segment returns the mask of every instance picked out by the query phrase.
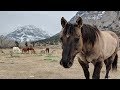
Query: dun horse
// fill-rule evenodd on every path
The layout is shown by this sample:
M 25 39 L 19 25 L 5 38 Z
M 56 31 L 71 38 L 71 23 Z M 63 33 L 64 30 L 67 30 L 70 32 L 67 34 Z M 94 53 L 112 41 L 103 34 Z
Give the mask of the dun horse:
M 73 64 L 74 59 L 76 55 L 78 56 L 78 60 L 83 69 L 86 79 L 90 79 L 90 74 L 88 69 L 89 67 L 89 63 L 92 63 L 94 66 L 94 71 L 92 77 L 94 79 L 100 79 L 100 74 L 103 63 L 104 62 L 106 66 L 106 73 L 105 78 L 108 78 L 108 75 L 111 68 L 111 66 L 113 70 L 117 70 L 117 65 L 118 57 L 117 53 L 119 45 L 119 41 L 118 37 L 114 32 L 110 31 L 101 31 L 97 29 L 97 27 L 86 24 L 83 24 L 82 18 L 80 17 L 78 17 L 76 21 L 74 23 L 70 22 L 67 22 L 62 16 L 61 21 L 62 29 L 61 33 L 61 37 L 60 37 L 62 44 L 62 50 L 63 48 L 62 54 L 62 58 L 60 62 L 60 66 L 61 65 L 65 68 L 70 68 Z

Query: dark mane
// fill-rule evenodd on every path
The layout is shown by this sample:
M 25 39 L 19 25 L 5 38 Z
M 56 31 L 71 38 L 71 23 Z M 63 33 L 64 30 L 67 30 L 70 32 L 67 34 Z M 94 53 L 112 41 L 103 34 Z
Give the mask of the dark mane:
M 92 26 L 87 24 L 83 24 L 82 28 L 81 29 L 82 36 L 83 40 L 83 44 L 87 42 L 93 45 L 91 46 L 94 46 L 94 42 L 95 44 L 97 37 L 98 39 L 98 35 L 100 34 L 100 32 L 97 28 L 96 26 Z

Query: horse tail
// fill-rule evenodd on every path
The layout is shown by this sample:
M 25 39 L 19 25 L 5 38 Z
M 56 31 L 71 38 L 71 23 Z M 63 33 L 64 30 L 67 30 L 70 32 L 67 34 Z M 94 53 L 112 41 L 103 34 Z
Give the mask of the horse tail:
M 117 53 L 115 57 L 115 58 L 112 64 L 112 70 L 117 70 L 118 57 Z

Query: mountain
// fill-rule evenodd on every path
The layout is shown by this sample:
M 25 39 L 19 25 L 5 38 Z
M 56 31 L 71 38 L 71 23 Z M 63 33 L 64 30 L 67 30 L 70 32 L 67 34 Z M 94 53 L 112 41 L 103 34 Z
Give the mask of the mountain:
M 41 29 L 42 28 L 37 28 L 36 26 L 32 25 L 26 25 L 24 26 L 18 27 L 16 30 L 6 35 L 6 37 L 10 38 L 10 39 L 22 42 L 25 41 L 33 41 L 45 39 L 50 37 L 50 35 L 46 32 Z
M 78 11 L 74 17 L 69 21 L 72 22 L 72 23 L 76 21 L 76 20 L 79 16 L 82 17 L 83 21 L 83 23 L 92 25 L 96 25 L 99 29 L 100 30 L 104 30 L 102 29 L 106 30 L 110 30 L 116 32 L 118 33 L 116 34 L 120 34 L 120 11 Z
M 84 25 L 85 24 L 96 25 L 99 29 L 100 30 L 109 30 L 113 31 L 120 36 L 120 11 L 78 11 L 74 17 L 73 15 L 73 19 L 72 17 L 69 22 L 74 23 L 79 16 L 82 17 Z M 47 39 L 41 40 L 39 40 L 39 42 L 43 42 L 52 41 L 59 40 L 59 33 Z
M 35 43 L 39 42 L 40 43 L 44 43 L 46 42 L 52 44 L 54 43 L 52 42 L 57 43 L 58 43 L 59 39 L 60 41 L 59 37 L 59 33 L 56 34 L 51 37 L 41 40 L 36 41 Z

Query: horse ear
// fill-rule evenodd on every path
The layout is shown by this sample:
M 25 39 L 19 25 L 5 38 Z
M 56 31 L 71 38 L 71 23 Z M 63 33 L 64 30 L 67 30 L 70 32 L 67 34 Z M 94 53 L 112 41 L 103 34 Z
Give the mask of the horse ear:
M 67 23 L 67 22 L 63 16 L 61 19 L 61 24 L 63 28 L 64 28 Z
M 80 27 L 82 27 L 83 21 L 81 17 L 77 17 L 79 18 L 76 20 L 77 25 Z

